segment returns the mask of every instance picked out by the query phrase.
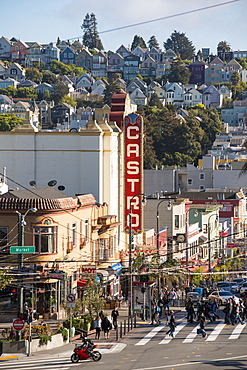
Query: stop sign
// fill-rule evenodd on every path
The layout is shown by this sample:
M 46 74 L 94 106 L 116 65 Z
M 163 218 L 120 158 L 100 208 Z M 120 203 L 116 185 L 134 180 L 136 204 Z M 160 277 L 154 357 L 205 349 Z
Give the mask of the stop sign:
M 13 326 L 14 330 L 19 331 L 21 331 L 24 327 L 24 323 L 25 325 L 24 321 L 18 318 L 16 319 L 14 319 L 13 322 Z

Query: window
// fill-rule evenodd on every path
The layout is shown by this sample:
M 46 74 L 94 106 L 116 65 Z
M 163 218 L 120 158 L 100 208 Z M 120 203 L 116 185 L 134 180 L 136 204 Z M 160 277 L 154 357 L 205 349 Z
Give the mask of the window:
M 17 75 L 17 70 L 15 69 L 11 69 L 10 74 L 13 75 Z
M 201 190 L 205 190 L 205 186 L 204 185 L 200 185 L 199 189 Z
M 179 229 L 179 215 L 175 215 L 174 218 L 174 223 L 175 229 Z
M 189 178 L 188 179 L 187 181 L 188 185 L 192 185 L 193 183 L 193 179 Z
M 89 219 L 85 220 L 85 236 L 87 242 L 89 238 L 89 220 L 87 220 Z
M 72 226 L 72 245 L 74 249 L 76 246 L 76 233 L 77 235 L 76 230 L 76 223 L 73 223 Z
M 34 230 L 34 237 L 35 241 L 36 253 L 56 253 L 56 228 L 54 227 L 35 227 Z
M 0 247 L 6 246 L 5 245 L 9 244 L 8 243 L 8 228 L 6 227 L 0 227 Z M 1 253 L 2 249 L 2 248 L 0 250 Z
M 204 173 L 200 173 L 199 178 L 200 180 L 204 180 L 205 178 L 205 174 Z
M 64 53 L 63 56 L 65 58 L 67 58 L 67 53 Z
M 203 224 L 203 233 L 207 233 L 208 229 L 208 225 L 207 224 Z

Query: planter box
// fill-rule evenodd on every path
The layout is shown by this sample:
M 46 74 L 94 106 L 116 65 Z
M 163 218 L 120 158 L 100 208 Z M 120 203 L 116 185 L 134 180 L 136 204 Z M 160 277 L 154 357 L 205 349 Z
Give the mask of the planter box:
M 54 348 L 63 346 L 65 344 L 69 343 L 69 340 L 68 340 L 64 342 L 63 339 L 62 334 L 60 333 L 52 336 L 52 341 L 48 341 L 47 345 L 44 345 L 40 346 L 39 343 L 39 339 L 32 339 L 31 344 L 31 353 L 34 352 L 42 351 L 52 349 Z M 26 353 L 28 350 L 28 340 L 26 340 Z
M 11 341 L 1 342 L 1 347 L 0 345 L 1 350 L 1 354 L 4 353 L 25 353 L 26 351 L 25 342 L 24 340 L 22 341 Z

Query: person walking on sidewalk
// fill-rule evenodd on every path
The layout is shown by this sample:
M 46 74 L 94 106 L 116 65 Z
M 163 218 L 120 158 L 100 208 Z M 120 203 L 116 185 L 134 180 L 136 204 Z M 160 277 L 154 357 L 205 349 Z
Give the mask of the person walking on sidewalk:
M 106 313 L 102 320 L 101 325 L 102 330 L 104 331 L 105 339 L 109 339 L 109 335 L 111 328 L 112 330 L 112 325 L 107 316 L 107 315 Z
M 174 306 L 175 305 L 175 301 L 177 298 L 177 294 L 174 288 L 170 291 L 170 296 L 171 306 Z
M 112 311 L 111 315 L 112 319 L 112 321 L 115 331 L 117 328 L 117 322 L 119 314 L 118 309 L 118 307 L 115 307 Z
M 102 321 L 100 317 L 99 316 L 95 319 L 94 323 L 96 331 L 95 335 L 95 339 L 100 339 L 101 325 L 101 321 Z
M 167 326 L 168 324 L 170 328 L 166 334 L 171 336 L 173 339 L 174 335 L 175 328 L 176 324 L 175 326 L 175 320 L 174 311 L 170 311 L 170 313 L 167 317 Z

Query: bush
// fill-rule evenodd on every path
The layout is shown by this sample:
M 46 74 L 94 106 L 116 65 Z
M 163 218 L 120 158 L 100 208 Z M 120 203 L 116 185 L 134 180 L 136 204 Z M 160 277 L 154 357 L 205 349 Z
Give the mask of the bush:
M 39 344 L 40 346 L 45 345 L 46 345 L 49 343 L 47 342 L 52 340 L 52 336 L 50 335 L 45 335 L 47 334 L 42 335 L 42 334 L 40 335 L 39 336 Z

